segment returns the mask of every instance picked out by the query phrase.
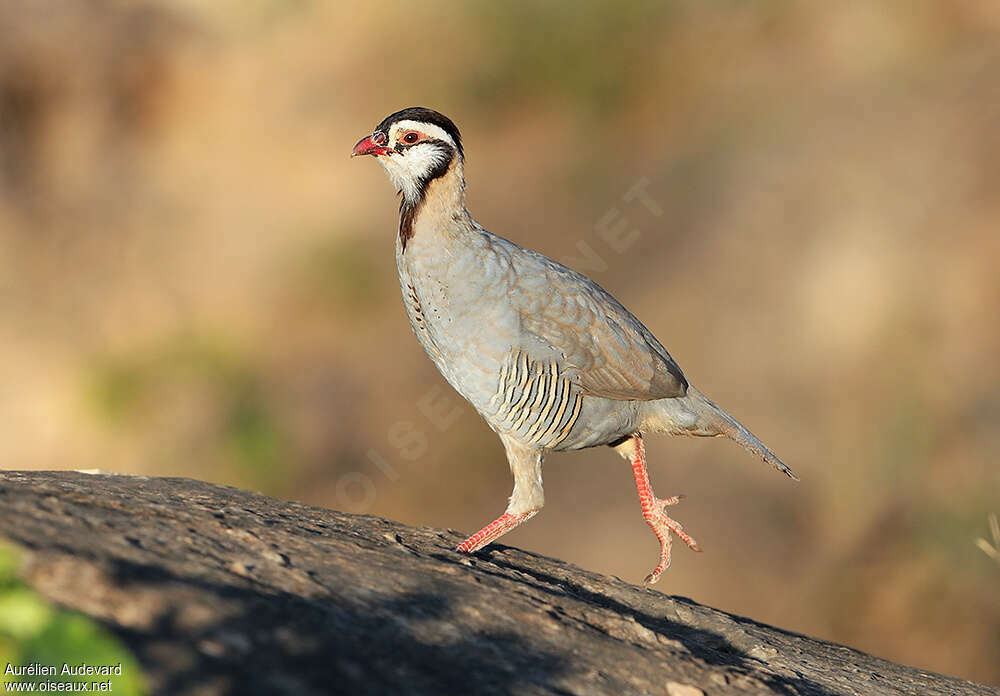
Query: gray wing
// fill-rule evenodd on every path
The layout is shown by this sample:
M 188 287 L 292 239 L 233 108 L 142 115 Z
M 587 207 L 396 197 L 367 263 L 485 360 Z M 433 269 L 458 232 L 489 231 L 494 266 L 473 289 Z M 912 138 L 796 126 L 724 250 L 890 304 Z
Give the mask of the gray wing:
M 550 348 L 558 355 L 563 366 L 585 394 L 620 400 L 652 400 L 686 395 L 688 384 L 681 370 L 663 346 L 643 324 L 604 289 L 588 278 L 544 256 L 509 243 L 519 252 L 511 255 L 517 281 L 510 299 L 519 315 L 523 342 L 527 348 Z

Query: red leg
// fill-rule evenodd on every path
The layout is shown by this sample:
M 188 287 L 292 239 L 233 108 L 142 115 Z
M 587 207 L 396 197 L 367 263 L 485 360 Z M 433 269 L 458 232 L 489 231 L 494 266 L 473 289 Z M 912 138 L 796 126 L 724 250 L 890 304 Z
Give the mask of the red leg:
M 457 546 L 456 551 L 470 553 L 480 549 L 534 516 L 544 506 L 544 497 L 541 474 L 542 450 L 532 445 L 526 445 L 514 436 L 501 434 L 500 438 L 504 445 L 514 480 L 514 488 L 505 513 Z
M 472 553 L 482 548 L 535 515 L 537 511 L 516 514 L 505 513 L 482 529 L 465 540 L 454 549 L 459 552 Z
M 631 460 L 633 473 L 643 516 L 647 523 L 652 528 L 660 543 L 660 560 L 657 566 L 644 580 L 644 584 L 648 585 L 656 583 L 663 572 L 669 567 L 671 558 L 671 543 L 670 532 L 674 533 L 694 551 L 701 551 L 693 538 L 686 533 L 681 525 L 666 514 L 665 507 L 677 504 L 684 496 L 674 496 L 663 499 L 656 498 L 651 486 L 646 466 L 644 444 L 640 434 L 636 434 L 623 448 L 623 454 L 628 454 Z

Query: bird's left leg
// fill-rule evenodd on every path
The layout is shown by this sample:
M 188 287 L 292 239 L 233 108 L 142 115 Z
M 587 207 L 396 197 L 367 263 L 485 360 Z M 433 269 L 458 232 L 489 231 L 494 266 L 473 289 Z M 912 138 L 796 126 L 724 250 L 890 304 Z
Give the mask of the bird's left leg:
M 663 499 L 656 498 L 651 486 L 646 465 L 644 444 L 640 432 L 634 435 L 616 446 L 616 451 L 631 462 L 636 486 L 644 519 L 654 532 L 658 539 L 661 547 L 659 564 L 644 580 L 644 584 L 648 585 L 656 583 L 662 573 L 669 567 L 671 558 L 671 543 L 670 532 L 674 533 L 694 551 L 701 550 L 693 538 L 684 531 L 680 523 L 667 516 L 665 508 L 678 503 L 684 496 L 674 496 Z
M 525 445 L 509 436 L 501 435 L 514 479 L 514 488 L 505 513 L 457 546 L 456 551 L 470 553 L 480 549 L 534 516 L 544 506 L 544 497 L 541 474 L 542 452 L 537 448 Z

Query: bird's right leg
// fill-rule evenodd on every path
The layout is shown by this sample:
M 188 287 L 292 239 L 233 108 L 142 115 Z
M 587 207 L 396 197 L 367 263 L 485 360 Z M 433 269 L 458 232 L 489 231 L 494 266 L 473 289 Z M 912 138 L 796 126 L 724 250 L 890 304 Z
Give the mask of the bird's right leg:
M 662 499 L 657 498 L 652 489 L 647 470 L 644 445 L 641 434 L 637 433 L 615 447 L 616 451 L 631 462 L 637 490 L 644 519 L 654 532 L 661 546 L 659 563 L 644 580 L 645 585 L 655 584 L 663 572 L 669 567 L 671 558 L 671 543 L 670 532 L 674 533 L 694 551 L 701 550 L 693 538 L 684 531 L 681 524 L 666 514 L 666 507 L 677 504 L 684 496 L 674 496 Z
M 542 455 L 541 450 L 523 444 L 509 436 L 501 435 L 514 479 L 514 489 L 505 513 L 458 545 L 456 551 L 470 553 L 477 551 L 534 516 L 544 506 L 544 497 L 541 474 Z

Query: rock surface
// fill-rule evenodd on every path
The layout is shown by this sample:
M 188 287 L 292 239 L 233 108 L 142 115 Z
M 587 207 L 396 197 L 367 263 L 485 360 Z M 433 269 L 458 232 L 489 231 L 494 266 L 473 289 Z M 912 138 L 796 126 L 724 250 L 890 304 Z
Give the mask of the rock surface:
M 995 689 L 902 666 L 841 646 L 791 633 L 513 548 L 496 545 L 469 559 L 450 550 L 461 539 L 456 532 L 407 526 L 371 516 L 354 516 L 191 480 L 63 472 L 1 472 L 0 477 L 0 534 L 27 550 L 24 579 L 50 599 L 93 616 L 117 633 L 139 657 L 157 694 L 616 694 L 699 696 L 706 694 L 845 694 L 996 695 Z

